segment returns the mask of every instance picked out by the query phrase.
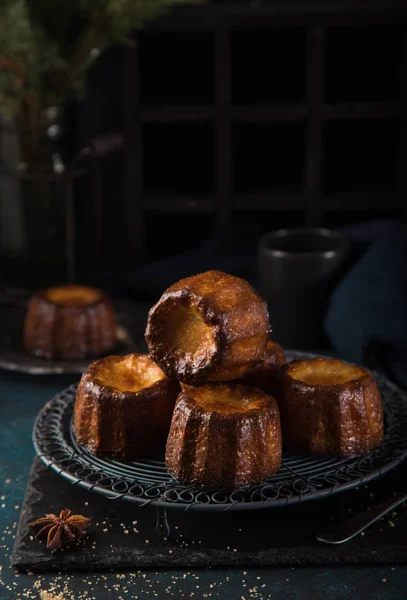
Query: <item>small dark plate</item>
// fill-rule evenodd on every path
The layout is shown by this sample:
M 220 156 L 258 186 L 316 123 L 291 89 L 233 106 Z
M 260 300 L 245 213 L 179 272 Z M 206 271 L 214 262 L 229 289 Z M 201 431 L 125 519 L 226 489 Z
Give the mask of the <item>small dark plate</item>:
M 67 360 L 59 359 L 49 359 L 27 353 L 22 345 L 23 327 L 26 308 L 23 304 L 18 306 L 0 305 L 0 369 L 36 375 L 67 374 L 80 374 L 84 372 L 90 363 L 98 357 L 90 359 Z M 117 310 L 117 343 L 115 347 L 109 354 L 125 354 L 136 351 L 144 351 L 142 337 L 147 316 L 147 308 L 144 304 L 140 305 L 127 303 L 118 303 Z M 130 322 L 133 326 L 130 332 Z

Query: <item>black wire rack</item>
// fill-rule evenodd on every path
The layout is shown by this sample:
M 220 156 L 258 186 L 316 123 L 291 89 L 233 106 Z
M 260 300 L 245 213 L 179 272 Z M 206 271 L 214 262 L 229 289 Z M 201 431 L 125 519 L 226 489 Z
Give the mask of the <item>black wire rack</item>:
M 407 455 L 407 395 L 380 374 L 374 373 L 384 402 L 385 426 L 385 436 L 382 444 L 367 456 L 341 459 L 284 453 L 280 471 L 262 484 L 227 493 L 221 490 L 213 492 L 181 484 L 172 478 L 166 469 L 164 459 L 121 462 L 95 456 L 77 444 L 72 428 L 73 409 L 77 386 L 72 385 L 60 393 L 45 405 L 39 414 L 34 425 L 33 438 L 35 449 L 43 462 L 72 483 L 102 495 L 109 499 L 129 501 L 141 506 L 151 505 L 158 509 L 157 530 L 167 538 L 169 534 L 167 509 L 224 511 L 229 510 L 250 510 L 289 505 L 312 499 L 320 499 L 365 483 L 382 475 L 398 465 Z M 288 360 L 313 356 L 300 352 L 288 352 Z

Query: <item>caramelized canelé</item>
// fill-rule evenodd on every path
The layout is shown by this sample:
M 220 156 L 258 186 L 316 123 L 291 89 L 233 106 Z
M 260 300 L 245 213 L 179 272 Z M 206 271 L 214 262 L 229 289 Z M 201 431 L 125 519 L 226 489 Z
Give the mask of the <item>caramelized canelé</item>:
M 262 360 L 268 337 L 269 330 L 268 313 L 266 303 L 245 280 L 218 271 L 210 271 L 181 280 L 167 289 L 155 306 L 150 309 L 145 337 L 151 356 L 168 376 L 176 378 L 189 385 L 198 385 L 209 382 L 234 380 L 243 376 Z
M 111 351 L 116 343 L 116 321 L 113 305 L 109 297 L 101 290 L 87 286 L 75 285 L 66 285 L 49 288 L 35 293 L 31 299 L 27 310 L 24 328 L 24 347 L 28 352 L 51 359 L 81 359 L 98 356 Z
M 168 378 L 154 362 L 147 355 L 131 354 L 126 356 L 109 356 L 92 363 L 83 375 L 77 392 L 74 415 L 74 427 L 77 441 L 95 454 L 131 459 L 155 455 L 164 449 L 175 401 L 179 391 L 179 386 L 177 382 Z
M 267 344 L 262 361 L 242 378 L 234 382 L 257 388 L 272 396 L 278 400 L 279 393 L 281 386 L 281 367 L 286 364 L 285 354 L 283 348 L 275 342 L 269 341 Z M 181 382 L 181 390 L 187 390 L 190 386 Z
M 166 449 L 166 464 L 169 471 L 179 481 L 209 489 L 233 489 L 252 484 L 260 483 L 276 472 L 280 468 L 282 443 L 279 412 L 275 400 L 260 390 L 235 383 L 218 383 L 189 388 L 180 393 L 175 407 Z
M 370 372 L 358 366 L 348 364 L 336 359 L 318 358 L 294 361 L 283 367 L 282 384 L 282 392 L 279 400 L 282 422 L 284 445 L 287 449 L 316 454 L 346 457 L 368 453 L 383 440 L 383 409 L 380 394 L 373 376 Z
M 286 358 L 283 348 L 277 342 L 268 341 L 262 361 L 241 379 L 241 383 L 258 388 L 272 396 L 278 398 L 279 394 L 280 380 L 280 375 L 281 367 L 286 364 Z

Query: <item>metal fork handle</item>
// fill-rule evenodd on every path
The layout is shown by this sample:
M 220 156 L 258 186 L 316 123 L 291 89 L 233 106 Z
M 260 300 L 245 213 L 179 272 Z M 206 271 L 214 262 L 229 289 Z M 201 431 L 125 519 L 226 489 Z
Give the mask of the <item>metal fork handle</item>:
M 393 510 L 398 506 L 407 500 L 407 494 L 404 490 L 404 492 L 371 507 L 364 512 L 356 515 L 329 528 L 316 536 L 319 541 L 329 544 L 342 544 L 352 539 L 389 512 Z

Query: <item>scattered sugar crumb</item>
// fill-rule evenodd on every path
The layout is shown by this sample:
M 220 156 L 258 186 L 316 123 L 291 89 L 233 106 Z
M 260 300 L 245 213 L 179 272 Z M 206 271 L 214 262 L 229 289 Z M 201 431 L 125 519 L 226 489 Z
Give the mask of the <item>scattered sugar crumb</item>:
M 40 596 L 41 600 L 65 600 L 65 598 L 62 592 L 57 594 L 43 590 L 40 591 Z

